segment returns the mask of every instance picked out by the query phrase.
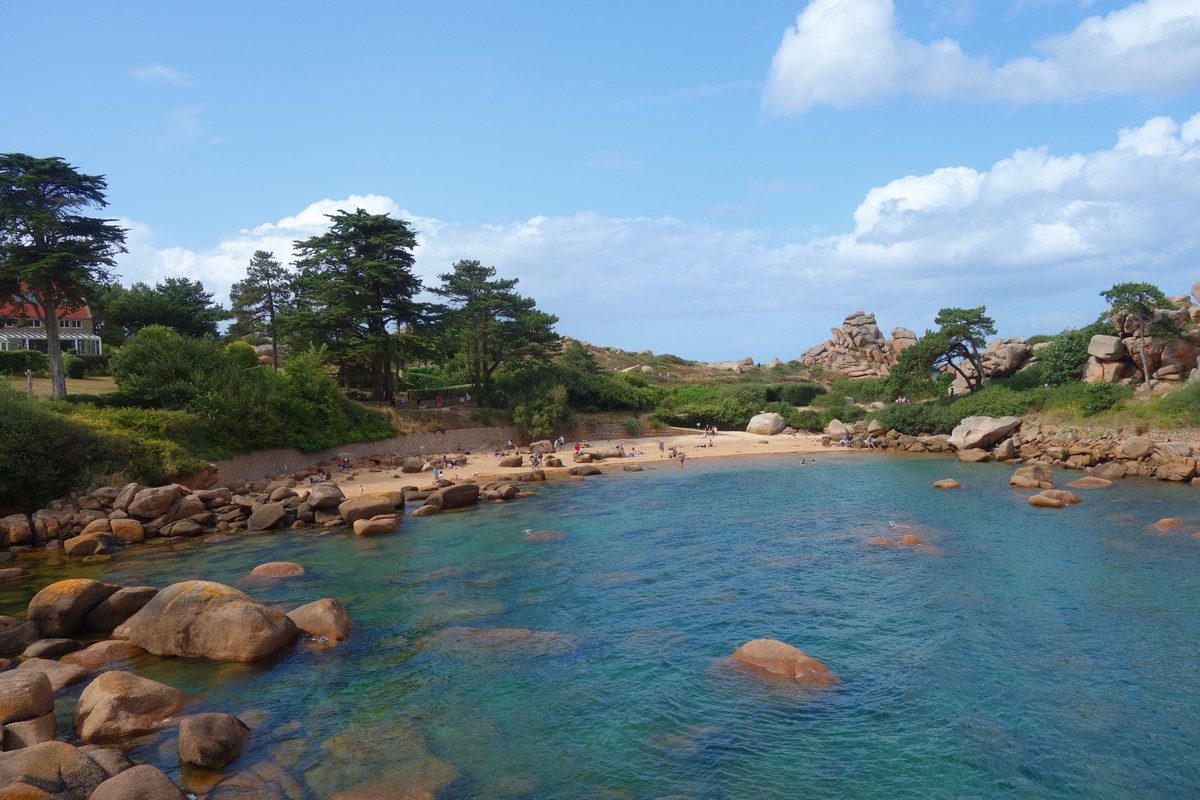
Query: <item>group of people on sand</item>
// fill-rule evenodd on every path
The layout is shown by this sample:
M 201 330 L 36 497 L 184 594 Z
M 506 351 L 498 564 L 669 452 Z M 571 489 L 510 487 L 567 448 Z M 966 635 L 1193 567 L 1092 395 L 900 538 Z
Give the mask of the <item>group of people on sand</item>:
M 878 442 L 872 434 L 868 434 L 864 442 L 867 449 L 873 450 L 878 449 Z M 839 441 L 837 446 L 842 447 L 849 448 L 853 445 L 848 433 L 847 432 Z

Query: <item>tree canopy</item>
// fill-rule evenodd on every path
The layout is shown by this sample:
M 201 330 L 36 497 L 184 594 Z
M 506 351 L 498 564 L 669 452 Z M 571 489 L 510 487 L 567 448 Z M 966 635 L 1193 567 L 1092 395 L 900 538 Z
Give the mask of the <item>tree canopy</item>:
M 1110 306 L 1114 323 L 1121 333 L 1126 321 L 1134 322 L 1137 332 L 1140 360 L 1144 381 L 1149 384 L 1151 380 L 1150 368 L 1145 346 L 1146 336 L 1167 336 L 1176 332 L 1170 317 L 1160 312 L 1172 310 L 1176 307 L 1157 286 L 1142 282 L 1125 282 L 1116 284 L 1108 290 L 1100 293 Z
M 272 345 L 272 366 L 277 369 L 279 364 L 278 353 L 278 318 L 290 308 L 294 297 L 291 271 L 278 261 L 271 252 L 259 250 L 254 253 L 248 266 L 246 278 L 233 284 L 230 292 L 232 316 L 234 320 L 229 332 L 232 336 L 241 336 L 264 330 L 269 337 Z
M 113 220 L 85 215 L 86 210 L 107 206 L 105 177 L 82 173 L 59 157 L 39 158 L 19 153 L 0 154 L 0 296 L 13 296 L 23 288 L 32 294 L 45 321 L 53 397 L 67 394 L 58 323 L 59 310 L 83 304 L 96 285 L 112 280 L 116 255 L 124 251 L 125 231 Z
M 100 301 L 96 310 L 105 328 L 105 336 L 110 342 L 117 343 L 135 334 L 143 328 L 153 325 L 166 326 L 185 336 L 200 337 L 214 337 L 218 335 L 220 322 L 229 317 L 228 312 L 215 302 L 212 293 L 205 290 L 202 282 L 182 277 L 171 277 L 159 282 L 152 287 L 142 282 L 135 283 L 127 289 L 117 284 L 106 287 L 99 295 Z
M 292 335 L 313 345 L 324 345 L 344 374 L 362 369 L 368 373 L 374 400 L 391 398 L 394 390 L 394 371 L 399 352 L 397 335 L 426 321 L 429 309 L 415 299 L 423 284 L 413 271 L 416 237 L 406 221 L 359 210 L 328 215 L 332 225 L 327 233 L 296 242 L 295 312 L 288 320 Z
M 495 374 L 502 366 L 515 367 L 525 360 L 547 361 L 559 352 L 560 340 L 553 328 L 559 318 L 536 309 L 535 300 L 515 292 L 518 279 L 497 279 L 495 269 L 476 260 L 461 260 L 453 265 L 452 271 L 439 276 L 443 284 L 432 290 L 448 301 L 443 320 L 452 346 L 464 356 L 469 381 L 481 396 L 486 397 L 490 394 Z

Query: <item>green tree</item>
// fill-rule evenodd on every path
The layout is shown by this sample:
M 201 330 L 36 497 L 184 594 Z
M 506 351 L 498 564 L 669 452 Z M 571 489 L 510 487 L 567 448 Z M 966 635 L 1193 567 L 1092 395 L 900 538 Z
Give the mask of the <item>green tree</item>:
M 346 375 L 360 364 L 368 371 L 373 399 L 380 400 L 393 397 L 400 332 L 410 330 L 424 322 L 428 314 L 427 306 L 414 300 L 423 285 L 413 271 L 416 237 L 406 221 L 359 210 L 328 215 L 332 225 L 327 233 L 296 242 L 298 272 L 294 283 L 296 312 L 290 316 L 290 327 L 297 337 L 315 346 L 325 345 Z
M 1133 321 L 1136 326 L 1141 365 L 1145 384 L 1152 382 L 1145 344 L 1147 335 L 1169 335 L 1174 332 L 1174 326 L 1168 317 L 1160 312 L 1175 309 L 1174 304 L 1155 286 L 1149 283 L 1127 282 L 1117 284 L 1100 294 L 1109 303 L 1114 324 L 1118 327 L 1118 332 L 1123 333 L 1125 321 Z
M 496 371 L 502 366 L 514 368 L 523 361 L 547 362 L 559 351 L 560 339 L 553 329 L 558 317 L 537 310 L 534 300 L 515 292 L 518 279 L 496 279 L 496 268 L 485 266 L 475 260 L 461 260 L 453 265 L 452 271 L 441 275 L 442 285 L 432 290 L 449 302 L 449 308 L 444 315 L 443 321 L 456 350 L 465 356 L 469 380 L 480 398 L 489 398 Z
M 974 392 L 982 387 L 984 378 L 981 351 L 986 342 L 986 337 L 996 333 L 995 322 L 985 314 L 986 308 L 982 306 L 974 308 L 942 308 L 934 319 L 939 328 L 927 337 L 932 337 L 927 345 L 933 356 L 931 367 L 935 370 L 949 368 L 959 375 L 968 385 L 969 391 Z M 973 370 L 966 370 L 963 366 L 964 362 L 972 366 Z
M 270 252 L 259 250 L 254 253 L 248 266 L 246 279 L 233 283 L 230 294 L 232 315 L 235 320 L 230 332 L 238 335 L 248 333 L 254 328 L 266 328 L 272 347 L 272 367 L 278 370 L 278 330 L 277 317 L 290 307 L 293 297 L 291 274 Z
M 212 293 L 205 290 L 202 282 L 182 277 L 170 277 L 152 287 L 139 281 L 127 289 L 117 286 L 109 286 L 103 294 L 99 310 L 109 337 L 113 337 L 114 329 L 119 330 L 122 339 L 133 336 L 143 328 L 153 325 L 165 326 L 185 336 L 197 338 L 217 336 L 219 323 L 230 315 L 214 301 Z
M 112 220 L 84 215 L 85 210 L 105 207 L 107 183 L 104 176 L 83 174 L 60 157 L 40 158 L 18 153 L 0 154 L 0 296 L 14 296 L 24 290 L 45 325 L 53 398 L 59 398 L 67 394 L 59 327 L 59 311 L 83 304 L 92 288 L 111 279 L 116 255 L 124 251 L 125 231 Z

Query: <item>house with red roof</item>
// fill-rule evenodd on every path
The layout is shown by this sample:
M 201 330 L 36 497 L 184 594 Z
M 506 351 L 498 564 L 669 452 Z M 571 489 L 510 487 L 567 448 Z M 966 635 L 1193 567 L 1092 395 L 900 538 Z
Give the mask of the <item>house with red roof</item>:
M 31 350 L 47 351 L 47 332 L 45 324 L 45 309 L 35 293 L 24 291 L 7 302 L 0 304 L 0 351 Z M 75 308 L 58 308 L 59 336 L 63 352 L 79 355 L 100 355 L 102 351 L 101 339 L 95 332 L 94 317 L 86 304 Z

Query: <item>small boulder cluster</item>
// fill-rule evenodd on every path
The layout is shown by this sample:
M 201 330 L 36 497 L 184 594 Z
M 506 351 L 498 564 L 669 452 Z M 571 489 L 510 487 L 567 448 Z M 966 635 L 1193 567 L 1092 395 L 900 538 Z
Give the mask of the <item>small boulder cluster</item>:
M 66 800 L 123 800 L 130 797 L 181 800 L 185 795 L 160 771 L 148 765 L 134 766 L 113 746 L 177 725 L 179 763 L 213 771 L 238 758 L 250 729 L 236 716 L 218 712 L 181 715 L 193 698 L 170 686 L 137 675 L 129 669 L 145 654 L 246 663 L 271 657 L 301 637 L 313 647 L 332 647 L 347 639 L 352 625 L 344 606 L 326 597 L 286 612 L 257 602 L 235 588 L 208 581 L 186 581 L 158 590 L 153 587 L 124 587 L 88 579 L 68 579 L 45 586 L 30 600 L 25 619 L 0 616 L 0 653 L 18 657 L 16 667 L 6 658 L 0 676 L 0 797 L 57 797 Z M 72 725 L 80 747 L 56 740 L 60 733 L 54 713 L 55 693 L 90 679 L 74 706 Z M 74 637 L 91 639 L 111 635 L 86 647 Z

